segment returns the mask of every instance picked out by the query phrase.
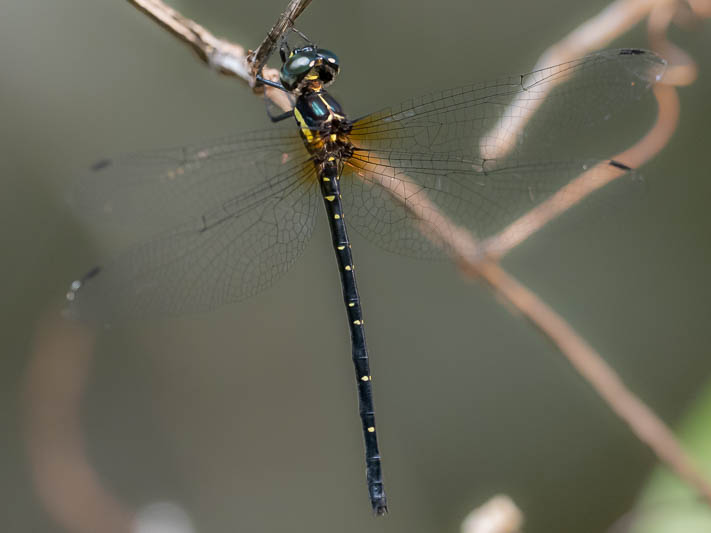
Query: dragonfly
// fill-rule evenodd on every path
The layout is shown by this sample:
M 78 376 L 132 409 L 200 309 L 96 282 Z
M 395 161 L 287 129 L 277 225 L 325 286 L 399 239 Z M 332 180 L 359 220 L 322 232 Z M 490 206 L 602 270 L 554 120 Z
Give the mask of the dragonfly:
M 427 258 L 448 255 L 446 234 L 464 229 L 480 241 L 492 235 L 598 163 L 633 173 L 623 161 L 569 158 L 571 140 L 647 94 L 664 70 L 664 61 L 654 53 L 639 49 L 608 50 L 522 75 L 431 93 L 353 120 L 326 88 L 336 79 L 342 65 L 336 55 L 304 38 L 296 47 L 283 40 L 280 47 L 281 69 L 278 83 L 258 76 L 258 81 L 287 93 L 294 107 L 279 115 L 268 113 L 275 124 L 265 131 L 250 132 L 196 145 L 126 155 L 98 162 L 69 195 L 79 218 L 91 229 L 118 232 L 132 243 L 120 253 L 73 282 L 67 294 L 69 314 L 83 320 L 100 323 L 199 312 L 252 296 L 273 284 L 300 257 L 313 231 L 319 204 L 323 204 L 336 259 L 349 331 L 364 444 L 368 495 L 375 515 L 385 515 L 387 507 L 375 421 L 372 381 L 364 331 L 364 319 L 347 225 L 383 248 L 403 255 Z M 440 239 L 427 232 L 427 223 L 437 218 Z M 525 126 L 516 125 L 527 115 Z

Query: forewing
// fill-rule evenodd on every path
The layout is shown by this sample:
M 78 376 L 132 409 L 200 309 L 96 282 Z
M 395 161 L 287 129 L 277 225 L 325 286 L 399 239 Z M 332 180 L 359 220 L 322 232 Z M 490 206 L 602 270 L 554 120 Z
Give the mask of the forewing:
M 68 200 L 74 212 L 87 230 L 96 233 L 100 239 L 115 238 L 128 243 L 134 243 L 167 230 L 194 217 L 198 217 L 229 200 L 241 196 L 253 188 L 268 184 L 269 179 L 309 157 L 292 123 L 269 130 L 252 132 L 214 140 L 195 145 L 128 154 L 97 162 L 69 193 Z
M 317 202 L 313 164 L 296 133 L 278 129 L 267 132 L 248 134 L 198 146 L 125 156 L 97 166 L 96 172 L 83 180 L 72 195 L 72 202 L 80 218 L 91 229 L 118 239 L 137 243 L 73 284 L 68 296 L 72 300 L 69 312 L 89 321 L 109 322 L 155 315 L 174 315 L 201 311 L 247 297 L 267 287 L 293 264 L 312 233 Z

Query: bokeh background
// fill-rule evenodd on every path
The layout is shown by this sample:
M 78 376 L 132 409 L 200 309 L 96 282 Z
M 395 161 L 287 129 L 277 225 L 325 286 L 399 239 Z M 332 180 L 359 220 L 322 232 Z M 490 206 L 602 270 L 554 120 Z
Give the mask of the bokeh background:
M 526 514 L 526 532 L 602 532 L 632 506 L 656 461 L 538 332 L 507 309 L 484 287 L 463 278 L 451 264 L 419 262 L 387 253 L 353 234 L 360 288 L 366 312 L 379 428 L 391 514 L 382 521 L 371 517 L 364 485 L 362 450 L 345 319 L 325 221 L 320 221 L 305 255 L 274 287 L 248 301 L 199 316 L 118 327 L 98 335 L 79 406 L 84 451 L 104 487 L 128 509 L 139 510 L 155 502 L 174 502 L 201 532 L 354 531 L 455 531 L 468 511 L 497 493 L 508 493 Z M 263 106 L 242 83 L 211 73 L 181 44 L 126 2 L 103 0 L 4 0 L 0 9 L 0 225 L 2 297 L 0 301 L 0 496 L 3 531 L 63 531 L 38 496 L 27 454 L 27 375 L 39 320 L 60 303 L 69 281 L 85 270 L 98 246 L 69 214 L 62 197 L 85 167 L 102 156 L 193 142 L 268 125 Z M 711 30 L 701 24 L 695 32 L 674 31 L 672 36 L 700 63 L 699 80 L 682 91 L 680 126 L 667 149 L 643 169 L 647 191 L 602 214 L 592 209 L 566 216 L 511 253 L 503 265 L 558 310 L 617 369 L 631 387 L 671 424 L 678 421 L 709 377 L 711 225 L 708 132 L 711 109 Z M 344 70 L 333 91 L 353 117 L 427 91 L 529 70 L 542 50 L 605 6 L 605 2 L 414 0 L 335 2 L 316 0 L 299 21 L 299 27 L 340 56 Z M 220 35 L 254 48 L 274 21 L 286 1 L 174 0 L 171 4 Z M 636 28 L 613 45 L 646 46 L 644 29 Z M 56 484 L 71 494 L 73 480 L 68 476 Z M 75 363 L 58 352 L 54 368 Z M 49 418 L 61 431 L 65 419 Z

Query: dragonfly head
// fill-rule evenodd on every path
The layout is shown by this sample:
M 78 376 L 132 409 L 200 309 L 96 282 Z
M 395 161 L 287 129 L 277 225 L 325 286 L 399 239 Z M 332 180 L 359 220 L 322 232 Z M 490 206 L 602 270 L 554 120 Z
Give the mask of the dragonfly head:
M 280 71 L 280 80 L 283 86 L 290 91 L 300 90 L 310 86 L 325 86 L 333 82 L 339 71 L 339 61 L 336 55 L 327 50 L 313 46 L 305 46 L 291 51 L 289 57 L 282 56 L 284 62 Z

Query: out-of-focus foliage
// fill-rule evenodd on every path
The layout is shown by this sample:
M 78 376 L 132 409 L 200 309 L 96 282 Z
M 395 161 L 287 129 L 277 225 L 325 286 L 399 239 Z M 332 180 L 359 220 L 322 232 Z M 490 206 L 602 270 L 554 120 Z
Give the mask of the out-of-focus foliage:
M 658 467 L 651 477 L 641 496 L 638 508 L 638 514 L 629 533 L 708 533 L 711 529 L 711 509 L 707 503 L 699 497 L 695 491 L 683 483 L 666 468 Z M 682 424 L 679 433 L 687 450 L 691 453 L 700 469 L 706 473 L 707 479 L 711 479 L 711 382 L 700 395 Z

